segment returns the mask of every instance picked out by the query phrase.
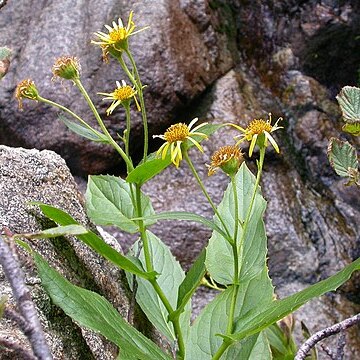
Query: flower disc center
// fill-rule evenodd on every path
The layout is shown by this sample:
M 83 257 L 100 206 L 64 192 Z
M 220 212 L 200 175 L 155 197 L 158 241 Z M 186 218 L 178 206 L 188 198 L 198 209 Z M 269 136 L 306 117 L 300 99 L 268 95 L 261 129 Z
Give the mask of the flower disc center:
M 188 137 L 190 133 L 189 129 L 187 125 L 182 123 L 178 123 L 178 124 L 171 125 L 166 131 L 164 134 L 164 138 L 167 142 L 172 143 L 178 141 L 183 141 Z
M 247 128 L 246 129 L 248 133 L 253 134 L 263 134 L 261 133 L 266 132 L 270 133 L 272 128 L 271 124 L 268 122 L 261 119 L 256 119 L 252 121 L 251 121 Z
M 131 86 L 127 85 L 122 87 L 121 87 L 114 90 L 114 98 L 121 101 L 129 99 L 134 96 L 134 91 Z

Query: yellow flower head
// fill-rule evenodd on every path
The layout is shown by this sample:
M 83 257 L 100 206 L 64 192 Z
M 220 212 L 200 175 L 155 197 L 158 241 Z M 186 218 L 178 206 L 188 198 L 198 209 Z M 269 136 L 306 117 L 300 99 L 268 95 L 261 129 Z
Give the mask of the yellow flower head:
M 91 43 L 98 45 L 102 48 L 103 52 L 104 59 L 107 60 L 108 51 L 113 49 L 116 51 L 121 52 L 128 49 L 128 38 L 133 35 L 142 31 L 148 28 L 148 27 L 143 28 L 135 31 L 136 26 L 132 20 L 133 16 L 132 10 L 129 15 L 127 27 L 124 27 L 122 20 L 119 18 L 117 23 L 113 20 L 112 27 L 106 24 L 105 27 L 108 31 L 108 34 L 100 31 L 94 33 L 99 39 L 99 41 L 92 40 Z
M 72 80 L 79 79 L 81 67 L 79 61 L 76 57 L 70 56 L 62 56 L 56 60 L 52 68 L 53 75 L 53 79 L 57 79 L 55 78 L 58 77 L 68 80 Z
M 242 138 L 235 144 L 237 145 L 245 140 L 250 141 L 249 157 L 251 157 L 255 146 L 258 140 L 260 147 L 262 143 L 266 147 L 269 141 L 277 152 L 279 153 L 279 148 L 271 133 L 284 127 L 277 126 L 282 119 L 280 116 L 274 125 L 271 125 L 272 118 L 270 112 L 268 120 L 258 119 L 253 119 L 245 129 L 239 126 L 234 124 L 229 124 L 244 133 L 235 137 L 235 138 L 240 137 Z
M 203 123 L 199 125 L 192 129 L 193 125 L 198 121 L 198 118 L 194 118 L 189 125 L 183 123 L 179 123 L 172 125 L 167 129 L 163 135 L 153 135 L 153 138 L 158 137 L 166 141 L 159 149 L 156 154 L 161 156 L 164 160 L 168 152 L 170 146 L 170 150 L 171 160 L 178 169 L 180 162 L 182 159 L 182 151 L 181 146 L 184 141 L 189 140 L 202 152 L 204 151 L 201 146 L 192 136 L 199 136 L 207 139 L 207 135 L 203 133 L 196 131 L 208 123 Z
M 231 175 L 235 174 L 244 160 L 243 154 L 239 148 L 235 145 L 231 145 L 229 146 L 224 146 L 215 151 L 211 158 L 211 164 L 207 165 L 208 169 L 208 176 L 211 176 L 216 173 L 217 169 L 221 168 L 226 174 Z
M 22 98 L 26 98 L 37 101 L 39 98 L 39 94 L 34 82 L 30 79 L 27 79 L 22 81 L 17 85 L 15 93 L 15 96 L 19 103 L 19 108 L 22 109 Z
M 126 84 L 126 83 L 123 79 L 121 85 L 119 81 L 116 81 L 117 87 L 112 93 L 98 93 L 98 94 L 106 96 L 103 100 L 112 100 L 113 102 L 112 103 L 106 111 L 108 116 L 109 115 L 110 115 L 118 105 L 122 105 L 127 108 L 130 104 L 131 99 L 134 98 L 137 108 L 139 111 L 141 110 L 135 95 L 137 94 L 137 91 L 132 87 Z

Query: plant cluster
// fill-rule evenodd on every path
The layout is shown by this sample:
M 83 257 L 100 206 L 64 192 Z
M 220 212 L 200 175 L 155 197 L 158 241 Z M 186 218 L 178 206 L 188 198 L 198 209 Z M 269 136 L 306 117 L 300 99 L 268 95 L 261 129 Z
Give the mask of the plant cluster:
M 21 234 L 13 236 L 34 258 L 42 284 L 52 300 L 80 325 L 98 332 L 119 347 L 119 359 L 257 359 L 293 359 L 297 350 L 291 335 L 294 322 L 285 320 L 285 332 L 275 323 L 288 316 L 308 301 L 338 287 L 350 278 L 353 272 L 360 269 L 359 258 L 334 275 L 284 299 L 276 299 L 267 266 L 267 242 L 263 216 L 267 204 L 261 193 L 260 183 L 267 146 L 271 144 L 278 154 L 280 150 L 272 134 L 279 129 L 280 118 L 273 124 L 271 115 L 266 119 L 253 119 L 245 129 L 237 124 L 216 124 L 202 123 L 196 118 L 189 123 L 172 124 L 162 135 L 155 135 L 165 141 L 156 153 L 148 154 L 148 129 L 142 82 L 129 44 L 131 37 L 145 29 L 137 29 L 131 11 L 126 27 L 121 20 L 105 26 L 107 32 L 97 31 L 93 43 L 101 48 L 104 60 L 115 59 L 127 77 L 126 81 L 118 79 L 114 91 L 98 93 L 111 103 L 106 112 L 109 116 L 120 107 L 125 108 L 126 128 L 119 140 L 112 137 L 81 81 L 80 61 L 74 56 L 63 56 L 56 61 L 52 70 L 54 78 L 71 81 L 86 100 L 98 124 L 97 129 L 66 107 L 46 98 L 31 79 L 24 80 L 17 86 L 16 95 L 21 108 L 24 98 L 56 106 L 61 112 L 61 119 L 69 129 L 90 140 L 112 146 L 126 164 L 127 174 L 125 179 L 110 175 L 89 176 L 86 194 L 86 209 L 89 217 L 96 225 L 114 225 L 138 238 L 127 255 L 121 254 L 105 243 L 101 237 L 76 222 L 69 214 L 48 204 L 36 203 L 44 214 L 60 226 L 34 234 Z M 73 234 L 96 252 L 126 272 L 128 281 L 138 304 L 151 322 L 169 343 L 168 348 L 162 349 L 126 322 L 104 297 L 73 285 L 49 265 L 45 259 L 20 238 L 48 238 Z M 212 220 L 191 212 L 169 212 L 155 213 L 149 196 L 143 193 L 142 186 L 172 164 L 178 169 L 184 159 L 214 212 Z M 213 230 L 207 245 L 186 274 L 163 241 L 150 230 L 151 225 L 160 220 L 185 220 L 198 222 Z M 189 154 L 189 148 L 194 147 L 203 152 L 201 143 L 223 126 L 231 126 L 239 131 L 239 139 L 218 149 L 211 157 L 208 174 L 213 175 L 220 169 L 228 175 L 229 183 L 218 206 L 213 202 Z M 330 159 L 339 175 L 346 173 L 352 183 L 359 185 L 356 155 L 352 149 L 350 159 L 344 160 L 343 146 L 333 139 L 329 152 Z M 131 138 L 131 112 L 141 110 L 144 135 L 143 157 L 139 164 L 134 164 L 129 149 Z M 220 290 L 217 296 L 204 308 L 199 316 L 191 323 L 191 298 L 208 273 L 205 283 Z M 239 145 L 243 142 L 249 142 L 249 157 L 258 148 L 257 170 L 255 176 L 246 166 L 243 153 Z M 349 105 L 344 116 L 350 124 L 348 128 L 359 130 L 359 118 L 354 119 Z

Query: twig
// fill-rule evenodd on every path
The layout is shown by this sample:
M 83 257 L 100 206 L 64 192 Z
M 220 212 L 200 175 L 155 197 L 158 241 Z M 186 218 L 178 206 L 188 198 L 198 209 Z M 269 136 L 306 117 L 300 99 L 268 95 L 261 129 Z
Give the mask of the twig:
M 24 330 L 27 326 L 26 320 L 25 320 L 23 316 L 22 316 L 15 310 L 9 307 L 9 305 L 8 304 L 5 308 L 3 316 L 8 319 L 18 324 L 19 326 L 22 330 L 24 333 Z
M 23 329 L 24 333 L 28 338 L 32 347 L 34 354 L 39 360 L 48 360 L 53 359 L 46 341 L 34 304 L 31 299 L 30 293 L 24 282 L 24 274 L 9 247 L 2 237 L 0 235 L 0 262 L 3 268 L 5 274 L 10 284 L 20 312 L 26 322 L 26 327 Z
M 9 340 L 2 337 L 0 337 L 0 346 L 10 349 L 16 353 L 19 357 L 17 358 L 20 358 L 24 360 L 37 360 L 37 359 L 32 353 L 25 349 L 19 344 Z
M 360 314 L 358 314 L 341 322 L 324 329 L 316 333 L 309 338 L 299 349 L 294 359 L 295 360 L 304 360 L 308 352 L 320 341 L 326 338 L 345 330 L 350 327 L 360 322 Z M 340 353 L 337 355 L 341 355 Z

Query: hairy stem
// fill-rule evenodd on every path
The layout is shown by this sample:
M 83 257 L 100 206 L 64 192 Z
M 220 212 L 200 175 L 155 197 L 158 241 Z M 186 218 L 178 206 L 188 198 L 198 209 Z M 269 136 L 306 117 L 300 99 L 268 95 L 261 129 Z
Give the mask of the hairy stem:
M 186 150 L 183 153 L 184 158 L 186 161 L 191 171 L 198 183 L 204 195 L 208 201 L 214 212 L 218 218 L 222 225 L 225 231 L 228 238 L 227 240 L 232 243 L 232 239 L 229 230 L 228 230 L 226 225 L 219 213 L 216 206 L 215 205 L 209 195 L 203 183 L 194 166 Z
M 112 137 L 108 131 L 90 97 L 79 79 L 75 79 L 74 81 L 76 85 L 77 86 L 87 102 L 95 117 L 100 127 L 104 134 L 107 138 L 109 142 L 117 151 L 126 163 L 128 172 L 129 172 L 134 169 L 131 161 L 130 159 L 123 150 L 116 142 Z

